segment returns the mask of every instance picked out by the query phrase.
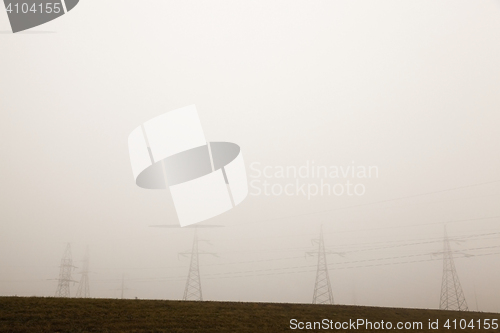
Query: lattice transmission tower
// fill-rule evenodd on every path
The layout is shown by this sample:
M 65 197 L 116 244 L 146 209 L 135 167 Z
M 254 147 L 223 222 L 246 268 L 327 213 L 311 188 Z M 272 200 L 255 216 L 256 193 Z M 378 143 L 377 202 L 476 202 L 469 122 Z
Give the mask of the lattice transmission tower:
M 83 261 L 83 265 L 81 273 L 81 277 L 76 296 L 78 298 L 89 298 L 90 296 L 89 281 L 88 273 L 89 275 L 89 251 L 88 247 L 87 247 Z
M 119 290 L 121 291 L 121 299 L 124 299 L 125 290 L 129 290 L 129 288 L 125 287 L 125 274 L 122 274 L 121 287 Z
M 123 272 L 121 280 L 121 284 L 120 288 L 110 289 L 111 290 L 115 291 L 119 291 L 121 295 L 121 299 L 125 299 L 125 291 L 129 290 L 133 290 L 131 289 L 126 287 L 125 280 L 125 275 Z
M 447 233 L 446 227 L 445 225 L 443 245 L 443 271 L 441 291 L 440 302 L 440 310 L 468 311 L 468 307 L 458 276 L 454 262 L 453 253 Z
M 195 228 L 194 237 L 192 248 L 191 252 L 185 252 L 179 253 L 179 255 L 186 256 L 191 255 L 190 266 L 188 276 L 183 296 L 183 300 L 202 301 L 203 299 L 199 266 L 199 255 L 204 254 L 209 254 L 215 256 L 217 254 L 204 252 L 199 252 L 198 245 L 199 242 L 203 241 L 207 242 L 206 240 L 202 240 L 198 239 L 197 232 L 197 228 Z
M 54 297 L 70 297 L 70 282 L 77 282 L 71 279 L 72 271 L 74 267 L 72 262 L 71 247 L 69 243 L 66 246 L 62 259 L 61 258 L 60 270 L 57 289 Z
M 318 246 L 317 251 L 306 252 L 307 255 L 316 255 L 318 258 L 316 279 L 315 284 L 313 298 L 313 304 L 334 304 L 334 300 L 329 274 L 327 260 L 327 255 L 335 253 L 330 251 L 325 250 L 323 234 L 323 229 L 321 225 L 320 234 L 319 239 L 313 239 L 312 242 Z

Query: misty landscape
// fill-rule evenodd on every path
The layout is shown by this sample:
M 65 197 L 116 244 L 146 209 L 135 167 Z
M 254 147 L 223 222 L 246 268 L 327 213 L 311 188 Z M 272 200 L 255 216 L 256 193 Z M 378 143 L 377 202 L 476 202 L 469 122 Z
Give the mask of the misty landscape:
M 0 296 L 123 299 L 145 302 L 150 300 L 325 304 L 397 308 L 462 310 L 491 313 L 500 313 L 500 3 L 496 1 L 407 1 L 305 2 L 163 1 L 137 6 L 133 1 L 82 2 L 76 11 L 38 29 L 55 33 L 1 35 L 0 71 L 1 149 Z M 231 210 L 202 222 L 181 228 L 170 190 L 147 190 L 136 186 L 126 140 L 133 129 L 160 114 L 195 104 L 207 141 L 233 142 L 240 145 L 248 180 L 248 196 Z M 450 295 L 461 303 L 442 306 L 447 282 L 458 280 L 461 286 Z M 288 329 L 290 308 L 276 309 Z M 0 30 L 9 30 L 7 15 L 0 11 Z M 345 319 L 353 308 L 347 307 L 338 310 Z M 111 24 L 106 13 L 115 13 Z

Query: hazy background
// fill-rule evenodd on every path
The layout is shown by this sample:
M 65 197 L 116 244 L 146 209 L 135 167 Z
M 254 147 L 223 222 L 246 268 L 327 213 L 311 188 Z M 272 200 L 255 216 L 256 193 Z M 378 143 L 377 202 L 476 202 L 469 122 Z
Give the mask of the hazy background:
M 220 257 L 202 256 L 201 273 L 204 299 L 311 303 L 316 271 L 316 258 L 304 256 L 323 223 L 327 248 L 346 254 L 329 256 L 330 274 L 336 304 L 438 308 L 442 273 L 441 257 L 431 255 L 442 250 L 443 223 L 447 221 L 449 234 L 465 241 L 452 244 L 453 248 L 475 256 L 455 260 L 469 308 L 484 311 L 500 311 L 500 181 L 500 150 L 500 4 L 490 1 L 180 1 L 83 0 L 68 15 L 24 33 L 12 35 L 6 13 L 0 9 L 0 204 L 0 295 L 54 296 L 65 242 L 71 242 L 75 266 L 80 266 L 87 244 L 90 249 L 90 289 L 92 297 L 120 297 L 121 276 L 125 274 L 126 298 L 181 299 L 190 261 L 177 255 L 191 248 L 193 229 L 161 229 L 148 226 L 179 223 L 168 191 L 145 190 L 135 186 L 128 156 L 127 138 L 131 130 L 152 117 L 185 105 L 196 104 L 208 140 L 239 143 L 247 166 L 256 161 L 264 165 L 303 165 L 307 160 L 326 165 L 378 165 L 380 178 L 367 181 L 365 197 L 248 197 L 240 206 L 207 222 L 227 227 L 200 230 L 200 238 L 209 239 L 212 245 L 200 243 L 201 250 L 217 253 Z M 404 197 L 450 189 L 456 189 L 415 197 Z

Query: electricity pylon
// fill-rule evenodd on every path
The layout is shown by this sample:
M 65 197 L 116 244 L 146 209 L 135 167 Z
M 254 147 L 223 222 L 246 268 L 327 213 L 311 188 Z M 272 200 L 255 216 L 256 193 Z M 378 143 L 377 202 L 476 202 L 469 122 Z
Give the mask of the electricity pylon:
M 440 301 L 440 310 L 468 311 L 468 307 L 465 298 L 455 267 L 453 255 L 447 233 L 446 226 L 445 227 L 443 245 L 443 272 Z
M 125 282 L 124 284 L 125 279 L 124 278 L 125 274 L 122 274 L 122 279 L 121 286 L 120 291 L 121 289 L 121 299 L 124 299 L 124 291 L 129 289 L 125 287 Z
M 69 287 L 70 282 L 76 282 L 71 277 L 72 271 L 74 267 L 72 263 L 71 247 L 69 242 L 65 249 L 65 251 L 61 260 L 60 271 L 58 282 L 57 291 L 56 289 L 55 297 L 70 297 L 70 285 Z
M 76 296 L 78 298 L 89 298 L 90 296 L 89 281 L 88 275 L 89 271 L 89 250 L 87 246 L 83 262 L 83 267 L 81 273 L 81 277 Z
M 330 281 L 327 260 L 326 258 L 327 254 L 332 254 L 335 252 L 327 251 L 325 249 L 323 235 L 323 230 L 321 226 L 319 239 L 312 240 L 313 244 L 319 245 L 317 251 L 307 252 L 306 255 L 317 255 L 318 257 L 317 271 L 314 291 L 313 298 L 313 304 L 334 304 L 334 299 Z
M 121 299 L 124 299 L 125 297 L 125 291 L 127 290 L 131 290 L 131 289 L 126 287 L 125 284 L 125 275 L 123 272 L 121 282 L 121 286 L 120 288 L 112 289 L 109 290 L 117 290 L 121 292 Z
M 190 266 L 188 276 L 183 296 L 183 300 L 201 301 L 203 300 L 201 283 L 199 265 L 199 254 L 208 254 L 216 256 L 217 255 L 213 253 L 199 252 L 198 247 L 198 243 L 204 240 L 199 240 L 197 236 L 197 228 L 195 228 L 194 238 L 191 252 L 185 252 L 178 254 L 184 256 L 191 255 Z

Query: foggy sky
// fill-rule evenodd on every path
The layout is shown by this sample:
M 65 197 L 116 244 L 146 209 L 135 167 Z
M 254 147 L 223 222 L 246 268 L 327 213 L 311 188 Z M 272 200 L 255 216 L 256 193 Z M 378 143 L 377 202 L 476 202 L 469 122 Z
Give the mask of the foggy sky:
M 7 15 L 0 9 L 0 134 L 1 138 L 0 295 L 54 296 L 64 244 L 71 242 L 74 264 L 80 267 L 87 244 L 90 250 L 90 291 L 92 297 L 120 297 L 121 276 L 125 274 L 126 298 L 182 299 L 190 259 L 177 254 L 191 249 L 193 229 L 162 229 L 149 226 L 179 223 L 168 191 L 143 190 L 134 184 L 126 141 L 131 130 L 159 114 L 195 103 L 208 141 L 229 141 L 240 145 L 249 176 L 251 163 L 298 167 L 312 160 L 318 165 L 377 165 L 379 177 L 363 180 L 367 190 L 364 196 L 250 196 L 233 210 L 205 222 L 226 227 L 200 230 L 201 250 L 219 255 L 201 255 L 201 271 L 204 300 L 311 303 L 316 270 L 316 258 L 306 256 L 323 225 L 326 248 L 338 253 L 327 256 L 336 304 L 438 308 L 442 273 L 441 251 L 444 222 L 448 222 L 448 234 L 463 241 L 450 243 L 454 249 L 474 256 L 466 258 L 457 253 L 456 266 L 470 310 L 500 311 L 500 205 L 500 111 L 500 6 L 493 1 L 174 1 L 82 1 L 73 11 L 54 21 L 23 33 L 11 35 Z M 72 278 L 79 280 L 77 267 Z

